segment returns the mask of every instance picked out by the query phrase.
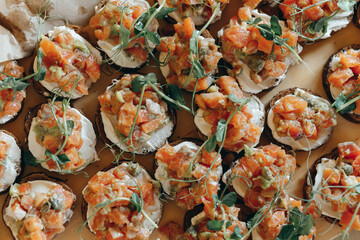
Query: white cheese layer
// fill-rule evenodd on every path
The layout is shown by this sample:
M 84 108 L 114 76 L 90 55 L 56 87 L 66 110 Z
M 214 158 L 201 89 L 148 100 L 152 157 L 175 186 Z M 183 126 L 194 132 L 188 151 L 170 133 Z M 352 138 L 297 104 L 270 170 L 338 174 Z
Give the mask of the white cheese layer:
M 6 189 L 12 184 L 15 182 L 16 178 L 19 174 L 21 166 L 21 150 L 17 144 L 15 139 L 11 136 L 1 131 L 0 134 L 0 141 L 3 141 L 7 143 L 10 147 L 8 150 L 7 155 L 4 161 L 0 162 L 4 165 L 2 165 L 3 169 L 3 175 L 0 179 L 0 192 L 4 191 Z
M 275 140 L 286 145 L 291 146 L 293 150 L 298 150 L 309 151 L 310 149 L 314 149 L 322 145 L 328 139 L 332 132 L 333 127 L 325 128 L 320 128 L 317 139 L 308 139 L 305 137 L 299 138 L 301 139 L 296 140 L 289 136 L 281 136 L 277 133 L 276 126 L 274 122 L 274 117 L 275 115 L 272 108 L 269 111 L 267 119 L 267 123 L 270 129 Z M 310 94 L 306 93 L 303 89 L 296 89 L 294 95 L 299 96 L 304 96 L 307 101 L 317 102 L 315 103 L 321 104 L 327 109 L 332 110 L 329 102 L 323 98 Z M 273 104 L 275 105 L 282 99 L 279 99 Z M 332 116 L 336 119 L 336 115 Z
M 16 113 L 11 115 L 7 114 L 9 115 L 4 115 L 4 116 L 0 118 L 0 124 L 2 124 L 6 123 L 15 117 L 19 112 Z M 3 71 L 6 64 L 7 64 L 12 61 L 8 61 L 0 63 L 0 71 Z M 23 90 L 19 92 L 22 92 L 24 94 L 24 98 L 26 97 L 26 93 L 25 90 Z M 0 99 L 0 104 L 5 104 L 1 101 Z
M 327 31 L 321 39 L 325 39 L 330 37 L 332 33 L 344 28 L 350 23 L 352 19 L 353 11 L 346 11 L 340 10 L 340 12 L 339 12 L 330 19 L 327 24 Z
M 9 205 L 6 207 L 4 216 L 3 216 L 5 224 L 11 229 L 13 237 L 17 240 L 17 234 L 20 229 L 21 225 L 18 224 L 18 221 L 23 221 L 25 216 L 30 213 L 27 213 L 23 210 L 17 210 L 20 212 L 13 212 L 11 208 L 11 206 L 17 198 L 16 197 L 12 197 L 9 202 Z M 31 185 L 31 190 L 30 195 L 34 200 L 36 192 L 37 193 L 43 193 L 47 194 L 50 190 L 53 187 L 57 185 L 57 183 L 45 180 L 36 180 L 32 181 L 28 181 Z M 73 214 L 73 210 L 70 208 L 65 211 L 65 216 L 63 224 L 64 224 L 70 220 Z M 76 199 L 76 197 L 73 193 L 74 199 Z M 24 211 L 22 212 L 19 211 Z
M 251 98 L 251 100 L 247 105 L 247 109 L 249 110 L 253 117 L 250 121 L 260 127 L 262 132 L 264 127 L 264 123 L 265 113 L 264 106 L 260 100 L 256 97 L 249 94 L 245 94 L 246 99 L 247 98 Z M 205 121 L 204 115 L 204 111 L 200 108 L 199 108 L 196 113 L 194 120 L 196 126 L 200 131 L 203 134 L 209 138 L 212 134 L 212 125 Z M 257 143 L 244 143 L 250 147 L 254 147 L 258 144 L 260 137 L 259 135 L 256 142 Z M 240 149 L 236 152 L 240 152 L 244 149 Z
M 91 122 L 75 108 L 70 108 L 82 117 L 80 119 L 82 126 L 80 133 L 81 139 L 84 141 L 79 151 L 81 157 L 85 160 L 84 164 L 80 167 L 71 171 L 77 172 L 82 170 L 88 165 L 93 162 L 99 160 L 95 147 L 96 143 L 96 136 Z M 30 151 L 36 159 L 41 161 L 47 159 L 47 157 L 45 154 L 46 148 L 42 146 L 37 142 L 36 138 L 36 134 L 34 128 L 37 123 L 36 117 L 32 121 L 30 130 L 28 138 L 29 149 Z M 60 172 L 58 169 L 49 169 L 46 165 L 46 163 L 42 163 L 41 166 L 50 171 Z
M 138 68 L 147 61 L 142 61 L 132 56 L 122 49 L 120 52 L 117 48 L 116 49 L 117 45 L 113 40 L 109 39 L 104 41 L 102 40 L 98 40 L 97 43 L 102 50 L 106 53 L 115 64 L 121 67 L 130 68 Z M 124 0 L 114 0 L 114 1 L 130 6 L 141 6 L 145 8 L 145 9 L 149 9 L 150 7 L 149 3 L 145 0 L 130 0 L 132 1 Z M 153 20 L 148 29 L 151 31 L 156 32 L 159 26 L 157 20 Z M 149 48 L 152 50 L 155 48 L 155 44 L 150 41 L 148 41 Z M 98 13 L 104 8 L 99 8 L 101 9 L 96 9 L 96 13 Z M 113 2 L 112 0 L 108 2 Z
M 163 206 L 162 203 L 154 191 L 154 204 L 152 205 L 148 205 L 144 210 L 147 215 L 156 223 L 160 221 L 162 214 L 162 210 Z M 90 229 L 91 232 L 95 233 L 91 226 L 93 223 L 94 217 L 93 219 L 93 214 L 96 212 L 97 208 L 93 207 L 88 204 L 86 216 L 89 220 L 89 224 L 88 225 Z M 146 182 L 146 180 L 151 181 L 153 181 L 151 177 L 144 168 L 141 167 L 141 173 L 137 176 L 134 178 L 139 182 Z M 151 234 L 155 228 L 147 219 L 143 223 L 142 227 L 146 229 Z M 130 179 L 130 182 L 123 181 L 123 184 L 127 184 L 134 185 L 133 179 Z M 128 163 L 123 163 L 119 166 L 126 168 L 128 165 Z M 83 191 L 83 195 L 87 190 L 87 186 L 86 186 Z M 129 238 L 133 237 L 134 238 L 136 237 L 134 236 L 126 236 Z M 111 172 L 114 168 L 107 171 Z M 139 229 L 140 232 L 143 229 Z
M 48 32 L 48 37 L 51 39 L 55 38 L 58 35 L 63 32 L 70 33 L 76 41 L 79 41 L 84 44 L 95 57 L 96 58 L 98 63 L 101 64 L 102 60 L 102 59 L 100 51 L 95 48 L 86 40 L 81 36 L 78 34 L 73 30 L 65 26 L 59 26 Z M 59 88 L 58 83 L 45 81 L 46 80 L 43 80 L 39 82 L 41 85 L 51 92 L 56 92 L 54 91 Z M 75 89 L 72 95 L 72 98 L 75 99 L 82 97 L 84 95 Z M 38 71 L 37 70 L 37 59 L 36 56 L 33 65 L 34 72 Z M 90 80 L 87 87 L 91 87 L 91 83 Z M 64 96 L 67 97 L 68 95 Z

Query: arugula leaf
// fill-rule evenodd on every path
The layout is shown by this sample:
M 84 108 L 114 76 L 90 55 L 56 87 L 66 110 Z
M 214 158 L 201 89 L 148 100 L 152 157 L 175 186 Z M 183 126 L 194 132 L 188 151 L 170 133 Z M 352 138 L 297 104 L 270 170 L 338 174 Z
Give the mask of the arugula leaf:
M 156 83 L 157 79 L 155 74 L 154 73 L 150 73 L 144 76 L 138 76 L 132 80 L 131 85 L 132 90 L 137 93 L 141 91 L 142 87 L 148 83 Z
M 216 147 L 217 143 L 215 134 L 210 137 L 205 145 L 205 150 L 209 153 L 211 153 Z
M 277 36 L 281 36 L 282 34 L 282 29 L 279 23 L 279 19 L 274 15 L 272 17 L 271 15 L 270 24 L 271 28 Z
M 227 206 L 230 207 L 234 205 L 237 199 L 237 196 L 235 192 L 231 192 L 227 194 L 223 197 L 223 198 L 221 202 L 223 202 L 221 203 Z
M 198 59 L 194 59 L 193 64 L 194 68 L 193 69 L 193 73 L 195 78 L 203 78 L 205 76 L 205 72 L 204 69 Z
M 36 159 L 29 150 L 28 150 L 24 152 L 23 157 L 25 164 L 31 166 L 35 166 L 35 168 L 38 164 L 38 161 L 37 163 Z
M 267 40 L 272 41 L 274 40 L 274 34 L 273 36 L 271 27 L 265 24 L 258 24 L 259 28 L 258 28 L 261 35 L 262 36 Z
M 240 240 L 242 238 L 242 234 L 241 234 L 239 226 L 236 226 L 234 230 L 234 231 L 230 237 L 230 239 Z
M 255 226 L 256 223 L 260 220 L 263 215 L 263 211 L 261 208 L 254 216 L 254 217 L 247 222 L 247 227 L 250 229 Z
M 160 35 L 158 33 L 147 30 L 146 31 L 146 35 L 148 39 L 156 45 L 160 44 Z
M 224 119 L 221 119 L 218 123 L 215 135 L 216 135 L 216 141 L 218 142 L 222 142 L 225 137 L 226 133 L 225 130 L 226 124 L 224 123 L 226 123 Z
M 206 225 L 209 230 L 216 231 L 220 231 L 224 223 L 224 220 L 212 220 L 208 221 Z
M 168 14 L 177 10 L 177 8 L 170 8 L 164 7 L 162 8 L 161 8 L 159 12 L 156 14 L 155 18 L 159 19 L 163 19 L 169 16 L 168 15 Z
M 339 0 L 337 4 L 337 6 L 341 9 L 345 11 L 352 11 L 356 3 L 356 1 L 352 0 Z
M 281 230 L 279 234 L 276 239 L 277 240 L 298 240 L 299 236 L 300 235 L 294 235 L 295 227 L 296 226 L 290 225 L 284 225 Z
M 133 192 L 130 198 L 130 203 L 138 213 L 139 214 L 141 213 L 142 207 L 141 199 L 139 198 L 138 194 L 137 194 Z
M 12 77 L 8 77 L 0 81 L 0 90 L 8 89 L 12 89 L 15 92 L 21 91 L 25 89 L 29 84 L 25 82 L 20 81 L 19 78 Z

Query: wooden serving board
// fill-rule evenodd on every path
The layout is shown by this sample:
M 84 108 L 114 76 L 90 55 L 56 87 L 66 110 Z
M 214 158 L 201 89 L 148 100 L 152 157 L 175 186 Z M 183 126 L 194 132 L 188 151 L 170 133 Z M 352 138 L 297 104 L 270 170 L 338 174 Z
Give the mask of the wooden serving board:
M 287 74 L 287 78 L 278 86 L 270 91 L 258 95 L 264 104 L 268 105 L 271 98 L 281 90 L 292 87 L 300 87 L 310 89 L 327 99 L 321 81 L 321 76 L 323 67 L 328 58 L 340 48 L 360 42 L 360 31 L 351 23 L 348 27 L 336 33 L 330 38 L 311 45 L 306 45 L 300 55 L 307 65 L 299 64 L 290 68 Z M 302 197 L 302 189 L 307 171 L 306 159 L 310 153 L 309 167 L 320 156 L 331 151 L 338 143 L 346 141 L 354 141 L 360 144 L 360 125 L 352 123 L 338 115 L 338 123 L 331 138 L 323 147 L 311 152 L 297 152 L 297 162 L 299 166 L 296 171 L 287 188 L 288 192 L 298 197 Z M 49 175 L 63 179 L 73 190 L 77 197 L 75 212 L 65 232 L 56 236 L 55 240 L 66 239 L 80 239 L 80 235 L 77 231 L 83 222 L 80 211 L 81 211 L 82 191 L 89 179 L 84 176 L 84 174 L 59 176 L 59 174 L 51 173 L 39 167 L 26 166 L 22 177 L 33 172 L 44 172 Z M 100 80 L 91 87 L 89 95 L 73 102 L 73 106 L 81 110 L 94 124 L 94 117 L 98 104 L 97 97 L 103 93 L 112 80 L 120 77 L 124 74 L 105 64 L 101 66 L 102 72 Z M 16 120 L 0 127 L 13 133 L 20 141 L 23 147 L 26 148 L 26 136 L 24 130 L 24 117 L 30 109 L 38 104 L 46 101 L 45 97 L 38 94 L 33 87 L 29 85 L 23 109 L 20 115 Z M 187 111 L 177 111 L 178 120 L 175 131 L 171 140 L 175 140 L 185 137 L 198 137 L 192 117 Z M 109 149 L 105 149 L 102 141 L 98 139 L 97 148 L 99 152 L 100 161 L 94 163 L 84 169 L 90 177 L 110 164 L 114 159 L 113 155 Z M 232 0 L 223 13 L 221 20 L 210 26 L 210 31 L 215 38 L 217 35 L 217 31 L 227 24 L 229 20 L 237 11 L 241 4 L 240 0 Z M 166 202 L 160 226 L 172 220 L 182 224 L 185 212 L 170 201 Z M 316 239 L 320 240 L 331 239 L 339 233 L 340 229 L 336 224 L 332 227 L 325 220 L 321 219 L 316 222 L 317 232 Z M 150 173 L 154 173 L 153 164 L 154 154 L 149 154 L 145 156 L 140 155 L 136 157 L 136 161 L 146 168 Z M 159 81 L 165 82 L 158 67 L 152 67 L 157 64 L 152 60 L 149 65 L 140 69 L 138 73 L 146 73 L 153 72 L 157 74 Z M 1 240 L 12 239 L 10 232 L 1 218 L 0 222 Z M 161 21 L 160 35 L 164 36 L 171 33 L 172 26 L 168 22 Z M 25 68 L 28 74 L 32 58 L 27 58 L 19 61 Z M 90 240 L 95 238 L 86 228 L 82 234 L 83 239 Z M 259 146 L 271 142 L 264 132 Z M 360 232 L 352 232 L 351 239 L 360 239 Z M 2 207 L 7 194 L 0 195 L 0 204 Z M 190 93 L 184 93 L 188 102 L 190 98 Z

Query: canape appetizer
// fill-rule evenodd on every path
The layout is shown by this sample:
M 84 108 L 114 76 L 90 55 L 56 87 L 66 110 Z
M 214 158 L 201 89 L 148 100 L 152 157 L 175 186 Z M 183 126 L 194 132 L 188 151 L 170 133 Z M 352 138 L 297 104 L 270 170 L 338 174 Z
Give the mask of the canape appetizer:
M 18 115 L 22 107 L 22 103 L 26 95 L 25 90 L 16 91 L 10 87 L 0 90 L 0 98 L 1 102 L 0 109 L 0 124 L 3 124 L 12 120 Z M 21 78 L 24 72 L 24 68 L 20 66 L 14 61 L 8 61 L 6 62 L 0 63 L 0 82 L 6 80 L 10 76 L 16 78 Z
M 332 152 L 323 156 L 316 161 L 310 175 L 305 183 L 304 192 L 307 198 L 313 197 L 314 200 L 321 204 L 321 214 L 325 216 L 330 217 L 333 221 L 338 220 L 343 229 L 348 227 L 353 217 L 355 219 L 351 228 L 360 231 L 360 212 L 357 212 L 354 217 L 356 207 L 360 202 L 360 196 L 358 192 L 358 188 L 360 184 L 360 147 L 353 142 L 345 142 L 339 144 Z
M 279 25 L 281 34 L 280 39 L 288 39 L 286 42 L 290 49 L 284 45 L 280 46 L 271 41 L 264 38 L 258 28 L 259 24 L 269 24 L 271 17 L 265 14 L 261 14 L 256 10 L 251 11 L 250 7 L 243 7 L 238 10 L 238 15 L 231 18 L 229 25 L 219 31 L 219 35 L 221 42 L 221 51 L 225 60 L 232 65 L 231 74 L 236 77 L 243 91 L 253 93 L 258 93 L 266 89 L 276 86 L 285 78 L 288 67 L 296 62 L 296 57 L 292 51 L 299 53 L 302 48 L 297 41 L 298 37 L 296 33 L 285 27 L 284 23 L 280 21 Z M 247 21 L 253 21 L 259 17 L 262 21 L 251 24 Z
M 244 149 L 244 145 L 251 147 L 255 147 L 258 143 L 264 127 L 264 107 L 260 100 L 256 97 L 243 93 L 233 77 L 223 76 L 217 80 L 217 85 L 209 88 L 206 93 L 197 94 L 195 98 L 196 103 L 199 108 L 196 113 L 194 121 L 201 134 L 210 137 L 216 132 L 218 122 L 222 119 L 226 121 L 233 112 L 234 115 L 229 122 L 224 144 L 224 149 L 238 153 Z M 232 97 L 240 100 L 250 99 L 250 101 L 238 111 L 234 114 L 234 110 L 241 105 L 230 98 Z
M 98 45 L 108 56 L 112 61 L 112 62 L 121 67 L 132 69 L 141 67 L 147 60 L 150 51 L 151 51 L 155 48 L 155 44 L 150 41 L 145 42 L 144 37 L 137 37 L 133 39 L 136 35 L 136 26 L 134 26 L 137 19 L 151 8 L 149 4 L 146 0 L 133 0 L 129 1 L 125 0 L 106 0 L 101 2 L 99 6 L 95 8 L 96 14 L 90 19 L 89 26 L 93 29 Z M 156 33 L 159 26 L 157 19 L 153 19 L 148 26 L 147 30 Z M 125 32 L 123 28 L 127 28 Z M 124 44 L 125 37 L 127 39 Z M 130 35 L 128 36 L 128 31 Z
M 290 198 L 286 193 L 282 193 L 274 204 L 263 209 L 261 213 L 264 218 L 256 228 L 252 231 L 252 240 L 264 240 L 287 239 L 291 239 L 291 235 L 294 239 L 309 240 L 313 239 L 316 232 L 316 228 L 312 220 L 319 217 L 317 206 L 313 202 L 308 204 L 303 205 L 302 201 Z
M 0 130 L 0 193 L 3 192 L 9 188 L 11 184 L 13 184 L 19 175 L 21 171 L 21 149 L 18 141 L 16 137 L 9 132 L 4 130 Z
M 19 240 L 39 239 L 48 240 L 53 238 L 57 234 L 65 231 L 65 226 L 70 220 L 74 212 L 75 202 L 76 196 L 69 187 L 62 182 L 50 178 L 43 174 L 33 174 L 26 177 L 18 184 L 17 183 L 11 186 L 9 195 L 6 200 L 3 210 L 3 218 L 6 225 L 10 229 L 14 239 Z
M 88 184 L 83 191 L 84 202 L 82 207 L 84 220 L 87 220 L 87 225 L 91 232 L 94 233 L 97 239 L 116 239 L 120 237 L 124 239 L 148 239 L 162 215 L 162 204 L 159 199 L 160 195 L 160 184 L 155 181 L 138 163 L 123 163 L 107 171 L 100 171 L 89 180 Z
M 25 127 L 28 133 L 28 141 L 29 149 L 32 154 L 43 167 L 48 170 L 58 172 L 63 174 L 79 172 L 92 162 L 98 160 L 95 147 L 96 143 L 96 136 L 91 122 L 75 108 L 69 107 L 65 109 L 63 103 L 58 100 L 53 103 L 45 103 L 34 108 L 28 115 L 25 123 Z
M 225 239 L 229 239 L 230 236 L 234 236 L 236 234 L 237 237 L 245 235 L 248 231 L 246 224 L 238 219 L 240 208 L 233 206 L 228 206 L 222 203 L 218 203 L 215 207 L 214 201 L 203 197 L 204 209 L 196 215 L 197 211 L 188 211 L 185 216 L 184 223 L 184 227 L 189 225 L 191 223 L 190 227 L 186 231 L 184 235 L 183 239 L 190 240 L 195 240 L 218 239 L 220 240 Z M 215 227 L 210 224 L 208 224 L 212 222 L 216 222 L 218 226 Z M 223 227 L 221 223 L 223 223 Z
M 168 239 L 175 240 L 184 240 L 184 233 L 183 229 L 178 223 L 171 221 L 165 224 L 158 229 L 153 232 L 151 236 L 151 239 L 164 240 L 170 240 Z
M 88 91 L 92 83 L 96 82 L 100 77 L 100 66 L 102 59 L 100 52 L 96 49 L 87 41 L 73 30 L 68 27 L 60 26 L 48 32 L 46 36 L 42 36 L 40 41 L 38 50 L 44 55 L 40 66 L 46 68 L 46 73 L 44 79 L 38 82 L 34 79 L 35 89 L 46 96 L 52 95 L 55 93 L 63 97 L 70 97 L 74 99 L 79 98 L 85 95 L 88 95 Z M 37 57 L 36 56 L 33 66 L 34 72 L 38 71 Z
M 165 7 L 176 8 L 174 12 L 169 13 L 169 16 L 179 23 L 183 21 L 185 18 L 190 17 L 193 21 L 196 26 L 201 26 L 208 22 L 213 14 L 217 14 L 216 15 L 211 23 L 213 23 L 221 18 L 222 11 L 231 0 L 219 0 L 211 1 L 211 0 L 179 1 L 166 0 Z M 219 3 L 222 9 L 216 12 L 214 11 Z M 158 0 L 159 4 L 163 0 Z
M 202 203 L 202 197 L 206 196 L 210 199 L 213 194 L 217 194 L 219 187 L 219 181 L 222 174 L 221 155 L 217 156 L 217 152 L 208 153 L 204 148 L 200 149 L 198 145 L 192 141 L 179 141 L 167 144 L 158 150 L 155 156 L 158 165 L 155 174 L 155 178 L 160 182 L 165 193 L 175 200 L 176 204 L 181 207 L 188 210 L 192 209 L 197 205 Z
M 315 95 L 309 90 L 298 88 L 290 88 L 282 91 L 273 97 L 270 103 L 270 108 L 267 117 L 267 124 L 274 140 L 295 150 L 299 150 L 308 151 L 319 147 L 329 140 L 333 130 L 337 123 L 335 112 L 328 101 L 320 97 Z
M 195 29 L 194 21 L 190 18 L 186 18 L 183 23 L 177 23 L 174 26 L 176 32 L 174 36 L 170 37 L 163 37 L 157 49 L 161 52 L 159 58 L 160 60 L 165 66 L 160 67 L 162 73 L 165 78 L 167 83 L 171 84 L 175 84 L 179 87 L 189 91 L 193 91 L 196 84 L 196 91 L 206 90 L 211 84 L 214 79 L 213 76 L 218 70 L 217 64 L 222 57 L 222 55 L 219 51 L 214 39 L 206 29 L 197 39 L 197 49 L 198 55 L 193 52 L 192 56 L 190 53 L 192 46 L 192 39 Z M 203 76 L 197 78 L 199 69 L 201 67 L 204 72 Z M 200 67 L 195 64 L 194 61 L 198 61 L 201 66 Z
M 352 7 L 340 5 L 340 1 L 334 0 L 325 1 L 321 3 L 314 1 L 285 0 L 280 3 L 279 7 L 282 12 L 283 18 L 285 18 L 290 27 L 300 33 L 301 33 L 301 41 L 311 41 L 319 39 L 324 39 L 330 37 L 332 33 L 346 27 L 351 22 L 354 12 Z M 323 24 L 321 25 L 322 20 Z
M 97 125 L 104 141 L 106 142 L 110 141 L 112 145 L 116 145 L 122 150 L 128 152 L 134 152 L 138 154 L 145 154 L 156 150 L 165 144 L 166 140 L 171 136 L 174 125 L 174 113 L 169 110 L 167 105 L 155 92 L 151 87 L 146 87 L 140 107 L 139 105 L 141 93 L 137 93 L 132 90 L 131 85 L 132 80 L 141 75 L 130 75 L 126 74 L 119 80 L 114 80 L 114 83 L 108 87 L 105 93 L 98 97 L 100 104 L 100 113 L 97 117 Z M 135 118 L 139 107 L 140 109 L 137 118 Z
M 333 101 L 342 96 L 345 100 L 341 105 L 335 104 L 336 109 L 346 118 L 351 121 L 358 123 L 360 123 L 360 100 L 358 100 L 349 107 L 343 108 L 346 103 L 354 98 L 359 96 L 358 92 L 359 90 L 360 62 L 360 45 L 353 45 L 341 49 L 336 53 L 330 57 L 328 61 L 324 67 L 323 76 L 323 85 L 326 92 L 329 98 Z
M 246 205 L 254 210 L 258 210 L 274 198 L 274 194 L 285 187 L 296 167 L 296 158 L 288 154 L 280 147 L 272 144 L 260 148 L 246 149 L 245 152 L 245 156 L 236 161 L 231 168 L 223 176 L 223 181 L 226 183 L 230 183 L 239 196 L 243 198 Z

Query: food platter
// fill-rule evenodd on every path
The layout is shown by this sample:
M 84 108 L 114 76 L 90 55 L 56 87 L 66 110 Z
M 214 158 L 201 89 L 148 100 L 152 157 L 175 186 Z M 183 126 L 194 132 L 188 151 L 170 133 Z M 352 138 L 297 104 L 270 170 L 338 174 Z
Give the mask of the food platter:
M 294 87 L 307 88 L 328 100 L 322 84 L 322 74 L 323 68 L 329 57 L 341 48 L 360 42 L 360 30 L 351 23 L 347 27 L 335 33 L 329 38 L 309 45 L 305 44 L 303 50 L 300 55 L 305 63 L 298 63 L 290 68 L 285 79 L 275 88 L 257 95 L 266 107 L 273 97 L 282 90 Z M 307 171 L 318 158 L 334 149 L 339 142 L 352 141 L 360 145 L 360 125 L 353 123 L 338 115 L 337 119 L 338 123 L 329 141 L 324 145 L 310 152 L 296 152 L 297 168 L 286 190 L 291 194 L 301 198 L 303 194 L 303 187 Z M 59 234 L 55 239 L 80 239 L 79 229 L 83 222 L 81 215 L 82 191 L 89 179 L 84 174 L 74 175 L 61 175 L 46 171 L 42 168 L 26 165 L 22 177 L 35 172 L 44 172 L 50 176 L 62 179 L 69 185 L 77 197 L 74 215 L 63 233 Z M 104 63 L 101 67 L 101 79 L 93 84 L 89 91 L 89 95 L 73 101 L 72 105 L 79 110 L 94 124 L 95 120 L 95 115 L 98 109 L 98 102 L 97 97 L 102 94 L 111 83 L 112 79 L 119 79 L 125 72 Z M 27 94 L 22 111 L 15 121 L 2 125 L 1 129 L 9 131 L 19 139 L 24 149 L 28 148 L 24 126 L 25 117 L 30 109 L 41 103 L 45 102 L 46 98 L 35 91 L 32 85 L 26 89 Z M 181 138 L 199 138 L 192 115 L 185 111 L 177 111 L 177 124 L 170 141 L 175 141 Z M 97 148 L 100 160 L 85 168 L 85 172 L 91 177 L 112 163 L 114 159 L 113 154 L 98 137 Z M 163 215 L 159 227 L 170 221 L 174 221 L 182 225 L 185 212 L 171 201 L 165 201 Z M 209 26 L 209 30 L 212 36 L 217 36 L 217 32 L 228 23 L 230 18 L 237 13 L 237 9 L 242 5 L 239 1 L 232 0 L 223 13 L 221 20 Z M 331 239 L 339 233 L 340 228 L 337 224 L 332 225 L 322 218 L 316 221 L 317 233 L 316 239 Z M 136 155 L 135 161 L 145 168 L 150 174 L 154 174 L 154 153 L 145 155 Z M 155 61 L 151 60 L 148 64 L 135 72 L 146 74 L 152 72 L 156 74 L 160 82 L 165 83 L 164 79 Z M 161 36 L 171 35 L 171 24 L 161 19 L 159 32 Z M 33 57 L 28 57 L 18 61 L 25 69 L 26 74 L 30 74 Z M 1 239 L 13 239 L 1 218 L 0 223 Z M 259 146 L 270 143 L 269 132 L 263 131 Z M 83 239 L 95 239 L 93 235 L 85 228 L 81 235 Z M 356 239 L 360 238 L 360 233 L 353 231 L 349 239 Z M 191 93 L 183 92 L 187 102 L 191 102 Z M 7 193 L 0 195 L 0 205 L 4 204 Z

